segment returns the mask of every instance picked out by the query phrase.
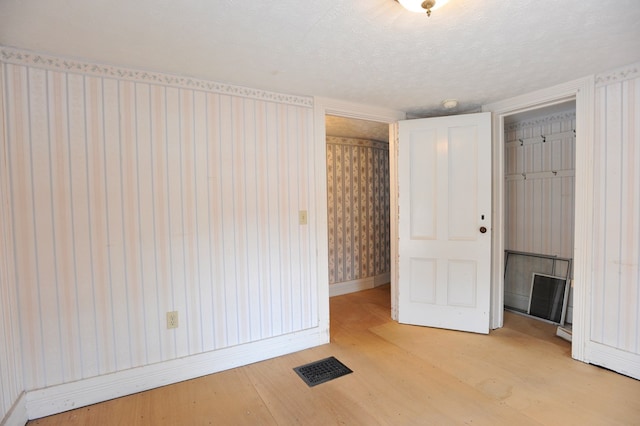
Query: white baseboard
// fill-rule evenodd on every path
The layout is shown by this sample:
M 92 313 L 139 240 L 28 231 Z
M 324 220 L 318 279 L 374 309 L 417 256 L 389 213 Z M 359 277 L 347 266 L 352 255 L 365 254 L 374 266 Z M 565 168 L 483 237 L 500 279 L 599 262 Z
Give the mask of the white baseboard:
M 391 274 L 392 273 L 389 272 L 375 276 L 374 277 L 374 287 L 375 287 L 390 283 Z
M 556 336 L 557 336 L 561 338 L 570 342 L 572 341 L 572 330 L 568 328 L 558 326 L 556 330 Z
M 155 388 L 234 368 L 324 344 L 329 342 L 329 330 L 317 327 L 311 329 L 254 342 L 154 364 L 27 392 L 26 397 L 26 413 L 29 419 L 35 419 Z
M 342 295 L 376 287 L 390 282 L 390 272 L 387 273 L 361 279 L 336 283 L 329 286 L 330 297 Z
M 598 365 L 617 372 L 635 379 L 640 380 L 640 354 L 628 352 L 592 341 L 588 341 L 586 351 L 586 361 L 592 364 Z
M 27 411 L 26 402 L 26 394 L 23 392 L 16 401 L 11 408 L 4 418 L 0 420 L 0 426 L 24 426 L 27 422 L 29 420 Z

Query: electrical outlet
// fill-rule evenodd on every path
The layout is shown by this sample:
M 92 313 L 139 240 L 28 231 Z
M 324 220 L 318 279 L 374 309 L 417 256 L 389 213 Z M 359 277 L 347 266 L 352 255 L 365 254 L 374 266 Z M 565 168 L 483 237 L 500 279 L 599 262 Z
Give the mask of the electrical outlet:
M 306 225 L 308 222 L 307 210 L 302 210 L 300 211 L 299 212 L 299 224 L 302 225 Z
M 166 317 L 167 325 L 167 329 L 177 328 L 178 326 L 178 311 L 170 311 L 172 312 L 167 312 Z

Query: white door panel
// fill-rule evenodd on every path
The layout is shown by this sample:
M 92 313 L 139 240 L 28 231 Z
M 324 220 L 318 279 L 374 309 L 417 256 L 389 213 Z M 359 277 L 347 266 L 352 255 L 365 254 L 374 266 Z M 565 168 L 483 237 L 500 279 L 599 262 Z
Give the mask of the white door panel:
M 490 259 L 490 206 L 491 200 L 490 113 L 405 121 L 399 122 L 399 147 L 398 166 L 399 190 L 399 322 L 486 333 L 489 329 Z M 480 231 L 481 227 L 486 229 L 485 234 Z

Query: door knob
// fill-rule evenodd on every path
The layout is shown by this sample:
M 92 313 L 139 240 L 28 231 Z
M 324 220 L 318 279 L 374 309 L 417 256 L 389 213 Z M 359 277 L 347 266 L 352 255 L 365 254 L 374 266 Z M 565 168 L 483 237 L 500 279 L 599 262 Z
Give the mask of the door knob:
M 481 226 L 479 230 L 481 233 L 485 233 L 487 232 L 487 228 L 483 226 L 482 227 Z

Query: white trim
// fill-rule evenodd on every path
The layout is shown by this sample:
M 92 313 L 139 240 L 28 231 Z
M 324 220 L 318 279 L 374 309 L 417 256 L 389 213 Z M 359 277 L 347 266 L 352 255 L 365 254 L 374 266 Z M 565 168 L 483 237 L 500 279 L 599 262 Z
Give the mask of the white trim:
M 373 277 L 368 277 L 362 279 L 347 281 L 329 285 L 329 293 L 330 297 L 334 297 L 359 291 L 373 288 Z
M 26 410 L 29 419 L 39 418 L 104 401 L 226 370 L 316 346 L 328 343 L 328 331 L 320 327 L 273 338 L 154 364 L 41 389 L 27 392 L 26 399 Z
M 638 354 L 627 352 L 618 348 L 611 347 L 597 342 L 591 341 L 588 346 L 586 356 L 590 364 L 598 365 L 636 379 L 640 380 L 640 364 Z
M 329 287 L 330 298 L 331 297 L 347 294 L 363 290 L 370 289 L 383 285 L 390 282 L 390 273 L 389 272 L 378 275 L 355 280 L 348 281 L 332 284 Z
M 389 271 L 386 273 L 374 276 L 374 281 L 373 286 L 376 287 L 384 285 L 390 283 L 391 279 L 391 275 Z
M 391 318 L 398 321 L 399 288 L 398 286 L 399 276 L 399 236 L 399 207 L 398 198 L 399 194 L 398 185 L 398 171 L 397 164 L 398 160 L 399 126 L 397 122 L 390 125 L 389 134 L 389 139 L 390 143 L 389 150 L 390 174 L 390 239 L 391 243 L 390 258 L 391 308 Z
M 325 321 L 329 322 L 328 247 L 326 173 L 326 132 L 325 115 L 329 115 L 394 124 L 398 121 L 406 118 L 406 114 L 400 111 L 327 98 L 316 97 L 314 101 L 314 121 L 316 138 L 317 162 L 317 172 L 316 177 L 318 185 L 317 198 L 318 214 L 318 273 L 320 326 Z M 391 314 L 393 319 L 397 319 L 397 257 L 397 213 L 397 186 L 396 157 L 395 152 L 397 148 L 396 126 L 390 125 L 389 155 L 390 167 L 390 197 L 391 213 L 390 217 L 391 261 Z
M 20 49 L 11 48 L 0 45 L 0 62 L 33 67 L 49 70 L 133 81 L 150 84 L 157 84 L 242 97 L 312 108 L 313 104 L 313 97 L 300 96 L 273 92 L 190 77 L 114 66 L 92 62 L 60 57 L 47 54 Z
M 390 109 L 361 104 L 340 100 L 328 98 L 316 97 L 314 103 L 316 110 L 323 109 L 323 125 L 324 123 L 324 115 L 333 115 L 347 118 L 351 118 L 392 124 L 400 120 L 405 119 L 406 115 L 404 112 Z M 322 130 L 326 137 L 326 129 L 322 125 Z M 327 140 L 324 138 L 323 143 Z
M 11 408 L 6 414 L 4 418 L 0 422 L 0 426 L 23 426 L 27 423 L 29 419 L 27 414 L 26 399 L 26 394 L 22 392 Z
M 592 211 L 593 195 L 591 191 L 593 178 L 592 174 L 594 130 L 593 126 L 594 106 L 594 77 L 590 76 L 549 88 L 484 106 L 483 111 L 493 112 L 493 212 L 491 328 L 498 328 L 503 326 L 503 305 L 504 279 L 503 275 L 504 255 L 504 178 L 504 120 L 506 116 L 561 103 L 575 99 L 576 105 L 576 179 L 574 261 L 574 288 L 572 357 L 585 362 L 585 345 L 589 338 L 588 330 L 589 318 L 589 294 L 591 286 L 591 278 L 589 274 L 590 254 L 589 248 L 592 241 L 593 220 Z

